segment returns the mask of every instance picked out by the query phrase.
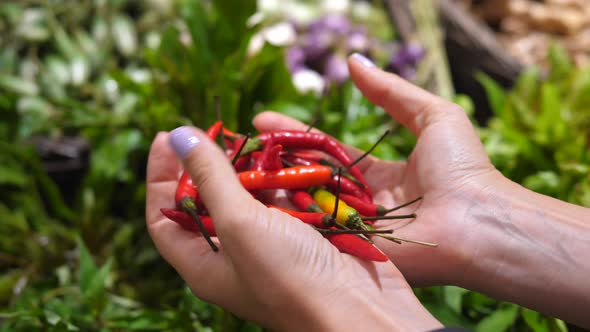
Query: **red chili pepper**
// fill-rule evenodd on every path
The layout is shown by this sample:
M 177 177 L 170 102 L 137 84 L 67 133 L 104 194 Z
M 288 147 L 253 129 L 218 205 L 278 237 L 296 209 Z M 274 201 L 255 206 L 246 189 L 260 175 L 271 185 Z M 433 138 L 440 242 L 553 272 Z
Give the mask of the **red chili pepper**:
M 248 190 L 271 189 L 298 189 L 324 185 L 330 182 L 332 177 L 332 171 L 330 167 L 321 165 L 316 165 L 312 166 L 297 166 L 274 171 L 247 171 L 238 173 L 238 177 L 244 188 Z
M 294 191 L 290 198 L 292 203 L 299 209 L 303 211 L 314 212 L 318 212 L 322 213 L 323 211 L 308 192 L 302 190 Z
M 324 164 L 329 162 L 320 154 L 309 151 L 291 151 L 289 154 L 294 157 L 309 161 L 315 164 Z
M 353 160 L 348 154 L 342 145 L 333 138 L 323 133 L 319 133 L 300 131 L 286 131 L 280 131 L 268 132 L 258 135 L 257 139 L 264 145 L 270 141 L 274 144 L 280 144 L 287 149 L 295 148 L 300 149 L 313 149 L 322 151 L 338 160 L 344 166 L 351 164 Z M 367 183 L 359 168 L 355 165 L 347 170 L 366 187 L 364 189 L 370 197 L 371 196 Z
M 216 121 L 211 127 L 210 126 L 206 132 L 206 133 L 209 138 L 215 141 L 217 137 L 222 130 L 223 126 L 223 122 L 221 121 Z
M 239 157 L 237 159 L 234 165 L 236 172 L 242 172 L 248 170 L 250 167 L 251 156 L 250 154 Z
M 352 195 L 341 192 L 339 196 L 340 199 L 345 202 L 360 213 L 361 215 L 366 216 L 383 216 L 387 213 L 387 209 L 383 206 L 371 203 L 366 202 L 359 198 Z
M 174 209 L 164 208 L 159 209 L 165 217 L 177 223 L 187 230 L 197 233 L 201 232 L 198 226 L 190 215 L 182 211 Z M 208 234 L 212 236 L 216 236 L 216 233 L 212 219 L 208 216 L 199 216 L 200 219 L 204 227 Z
M 349 194 L 354 196 L 365 202 L 370 203 L 372 200 L 370 196 L 359 186 L 349 179 L 345 177 L 341 177 L 340 186 L 340 192 Z M 332 177 L 332 178 L 328 186 L 333 190 L 337 189 L 338 183 L 338 176 L 336 175 Z
M 340 251 L 365 260 L 383 262 L 388 260 L 388 257 L 380 250 L 371 244 L 357 236 L 350 234 L 326 234 L 325 237 Z
M 304 212 L 296 211 L 271 205 L 268 205 L 269 208 L 273 208 L 279 210 L 288 214 L 298 219 L 307 224 L 313 225 L 318 228 L 325 228 L 331 224 L 332 224 L 331 220 L 331 216 L 325 213 L 319 212 Z
M 253 170 L 261 171 L 266 170 L 278 170 L 283 168 L 282 162 L 279 156 L 283 148 L 280 144 L 275 145 L 267 144 L 264 148 L 262 152 L 257 158 L 255 164 L 254 162 Z M 257 155 L 258 150 L 252 153 Z
M 180 210 L 187 212 L 191 216 L 193 221 L 198 227 L 211 247 L 214 251 L 218 250 L 217 246 L 211 241 L 209 234 L 203 224 L 201 219 L 198 215 L 198 189 L 194 186 L 189 174 L 185 170 L 181 176 L 177 188 L 175 195 L 175 201 Z M 223 128 L 223 121 L 218 121 L 205 132 L 211 140 L 215 141 L 217 137 Z
M 308 166 L 320 164 L 317 162 L 311 161 L 288 153 L 283 155 L 282 154 L 281 158 L 288 163 L 293 165 Z
M 265 170 L 278 170 L 283 168 L 282 162 L 280 158 L 280 154 L 283 149 L 283 147 L 279 144 L 275 145 L 273 145 L 268 151 L 267 155 L 263 157 L 264 166 L 263 166 Z
M 225 127 L 223 129 L 223 135 L 230 138 L 233 138 L 234 140 L 240 138 L 240 135 L 237 134 L 233 132 Z

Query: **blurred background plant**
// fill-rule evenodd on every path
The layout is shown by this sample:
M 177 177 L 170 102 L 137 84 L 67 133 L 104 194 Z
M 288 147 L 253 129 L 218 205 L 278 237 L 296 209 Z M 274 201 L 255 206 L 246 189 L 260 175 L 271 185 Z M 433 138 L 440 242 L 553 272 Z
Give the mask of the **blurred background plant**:
M 67 331 L 172 330 L 256 331 L 261 329 L 193 296 L 175 272 L 158 255 L 144 227 L 145 165 L 150 142 L 157 132 L 188 123 L 207 128 L 215 119 L 213 96 L 220 95 L 223 118 L 229 128 L 243 132 L 253 131 L 250 121 L 256 112 L 273 109 L 317 126 L 349 144 L 366 150 L 386 128 L 393 127 L 397 133 L 373 152 L 385 159 L 405 159 L 416 140 L 382 111 L 368 103 L 349 81 L 343 59 L 352 51 L 364 52 L 382 66 L 412 80 L 426 51 L 421 45 L 400 43 L 382 8 L 365 1 L 212 1 L 156 0 L 141 2 L 127 0 L 59 1 L 4 1 L 0 5 L 0 212 L 0 331 Z M 493 162 L 505 175 L 537 191 L 590 207 L 588 144 L 590 112 L 590 69 L 574 67 L 561 48 L 553 47 L 549 74 L 533 68 L 524 72 L 513 89 L 506 91 L 483 73 L 478 78 L 487 91 L 494 115 L 479 131 Z M 480 331 L 530 330 L 535 331 L 564 331 L 567 327 L 560 321 L 456 287 L 437 287 L 415 290 L 425 304 L 443 323 L 465 326 Z M 453 97 L 471 116 L 475 111 L 468 96 Z

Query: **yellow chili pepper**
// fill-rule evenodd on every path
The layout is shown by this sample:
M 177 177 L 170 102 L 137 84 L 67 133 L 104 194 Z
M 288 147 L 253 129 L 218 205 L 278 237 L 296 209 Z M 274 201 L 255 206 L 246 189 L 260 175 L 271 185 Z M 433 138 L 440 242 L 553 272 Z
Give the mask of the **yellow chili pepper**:
M 372 229 L 369 226 L 364 224 L 359 213 L 354 209 L 341 200 L 340 199 L 335 221 L 352 229 Z M 336 198 L 333 194 L 323 189 L 316 189 L 313 194 L 313 198 L 325 213 L 333 214 Z

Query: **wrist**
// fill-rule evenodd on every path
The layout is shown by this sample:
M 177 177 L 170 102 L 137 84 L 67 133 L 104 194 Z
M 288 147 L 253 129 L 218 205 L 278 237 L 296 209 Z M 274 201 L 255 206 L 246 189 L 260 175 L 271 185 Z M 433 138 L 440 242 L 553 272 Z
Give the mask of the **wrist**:
M 456 275 L 453 284 L 487 294 L 498 299 L 514 302 L 550 315 L 554 315 L 579 324 L 587 324 L 588 320 L 580 308 L 585 308 L 589 306 L 588 294 L 581 285 L 587 283 L 586 277 L 590 272 L 590 267 L 585 262 L 585 253 L 590 252 L 590 242 L 586 241 L 590 233 L 590 225 L 586 221 L 589 216 L 588 209 L 563 202 L 553 198 L 535 193 L 503 177 L 480 192 L 466 217 L 465 228 L 470 230 L 462 246 L 464 266 L 462 276 Z
M 308 296 L 304 308 L 306 319 L 298 321 L 286 319 L 278 324 L 278 330 L 356 330 L 387 331 L 430 331 L 443 327 L 421 304 L 412 291 L 406 283 L 402 289 L 374 291 L 357 288 L 349 288 L 342 290 L 330 297 Z

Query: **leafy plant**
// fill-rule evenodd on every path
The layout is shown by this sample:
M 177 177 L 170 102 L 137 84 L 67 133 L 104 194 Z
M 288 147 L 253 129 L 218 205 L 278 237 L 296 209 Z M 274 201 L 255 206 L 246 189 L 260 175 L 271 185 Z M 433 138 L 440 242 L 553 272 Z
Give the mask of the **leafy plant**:
M 505 92 L 494 82 L 482 74 L 479 78 L 486 90 L 495 115 L 489 122 L 487 127 L 480 130 L 485 147 L 493 162 L 507 177 L 535 191 L 585 206 L 590 206 L 588 186 L 590 172 L 589 137 L 588 128 L 590 124 L 590 100 L 587 95 L 590 90 L 590 68 L 575 69 L 561 50 L 554 46 L 550 52 L 551 70 L 544 79 L 538 69 L 530 68 L 521 75 L 513 90 Z

